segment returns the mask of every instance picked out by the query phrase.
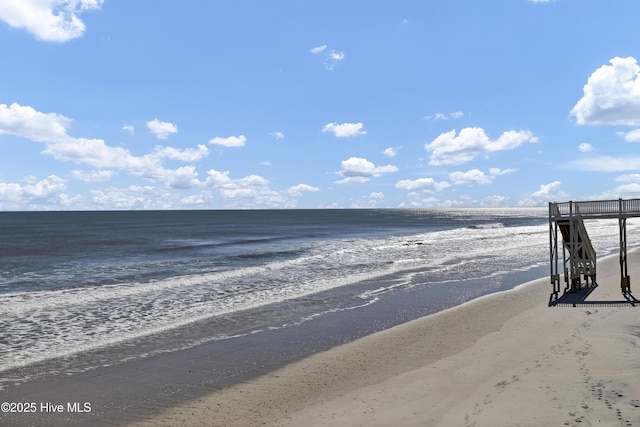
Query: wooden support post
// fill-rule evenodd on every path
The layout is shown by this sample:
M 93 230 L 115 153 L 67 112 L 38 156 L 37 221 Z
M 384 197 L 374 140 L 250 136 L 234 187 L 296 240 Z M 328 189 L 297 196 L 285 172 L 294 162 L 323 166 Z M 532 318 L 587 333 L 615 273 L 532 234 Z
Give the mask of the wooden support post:
M 621 209 L 619 221 L 620 237 L 620 261 L 621 283 L 621 289 L 623 294 L 630 293 L 630 278 L 628 274 L 627 251 L 627 242 L 626 221 L 626 217 L 622 217 L 622 209 Z
M 558 268 L 559 257 L 558 248 L 559 248 L 558 241 L 558 227 L 557 220 L 555 217 L 555 210 L 557 210 L 557 204 L 549 203 L 549 228 L 550 250 L 550 277 L 553 290 L 553 294 L 557 297 L 560 291 L 560 276 Z

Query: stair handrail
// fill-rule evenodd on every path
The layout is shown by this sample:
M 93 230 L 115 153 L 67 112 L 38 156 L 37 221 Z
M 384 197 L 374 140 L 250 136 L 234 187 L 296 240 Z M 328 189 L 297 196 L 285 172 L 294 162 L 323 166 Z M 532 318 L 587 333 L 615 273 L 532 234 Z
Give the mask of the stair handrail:
M 573 222 L 578 224 L 577 226 L 579 233 L 582 237 L 582 242 L 588 258 L 591 262 L 595 269 L 596 261 L 596 254 L 589 236 L 586 229 L 580 211 L 579 207 L 576 203 L 575 209 L 575 213 L 578 220 Z

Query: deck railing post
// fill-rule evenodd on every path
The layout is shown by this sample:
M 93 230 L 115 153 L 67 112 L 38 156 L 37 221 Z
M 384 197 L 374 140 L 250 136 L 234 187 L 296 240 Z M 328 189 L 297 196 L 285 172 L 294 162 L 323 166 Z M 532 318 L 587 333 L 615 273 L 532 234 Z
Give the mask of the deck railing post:
M 619 227 L 620 249 L 620 262 L 621 284 L 621 290 L 623 294 L 630 293 L 630 279 L 628 275 L 627 251 L 626 214 L 623 209 L 623 201 L 620 197 L 619 202 Z

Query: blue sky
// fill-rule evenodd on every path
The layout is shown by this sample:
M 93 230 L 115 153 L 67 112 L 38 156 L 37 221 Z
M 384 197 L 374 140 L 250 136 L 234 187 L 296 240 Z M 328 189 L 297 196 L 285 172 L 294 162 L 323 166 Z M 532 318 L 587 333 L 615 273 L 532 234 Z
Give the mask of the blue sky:
M 0 9 L 0 210 L 168 209 L 545 206 L 550 201 L 640 197 L 640 26 L 640 1 L 502 0 L 325 1 L 319 2 L 244 0 L 225 1 L 1 0 Z

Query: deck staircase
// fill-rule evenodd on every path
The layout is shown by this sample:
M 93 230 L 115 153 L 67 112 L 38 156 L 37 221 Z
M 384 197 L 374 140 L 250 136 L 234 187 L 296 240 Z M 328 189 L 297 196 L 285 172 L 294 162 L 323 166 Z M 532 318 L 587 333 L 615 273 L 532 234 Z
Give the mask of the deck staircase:
M 560 277 L 564 273 L 565 282 L 575 290 L 580 288 L 580 277 L 590 278 L 595 282 L 596 261 L 595 252 L 583 223 L 583 219 L 617 219 L 619 223 L 620 243 L 620 284 L 623 295 L 630 294 L 630 277 L 628 273 L 627 246 L 627 218 L 640 218 L 640 199 L 620 199 L 616 200 L 572 201 L 559 203 L 555 202 L 549 203 L 550 259 L 551 263 L 550 275 L 553 288 L 553 295 L 557 296 L 560 291 Z M 569 259 L 566 258 L 566 252 L 569 252 Z M 562 259 L 562 268 L 558 265 Z M 560 245 L 560 235 L 563 241 Z
M 570 220 L 557 221 L 558 228 L 562 235 L 564 248 L 566 248 L 571 261 L 569 265 L 571 269 L 570 274 L 572 291 L 580 289 L 580 277 L 584 277 L 588 284 L 589 278 L 595 282 L 596 270 L 596 254 L 583 222 L 582 218 L 574 218 Z

